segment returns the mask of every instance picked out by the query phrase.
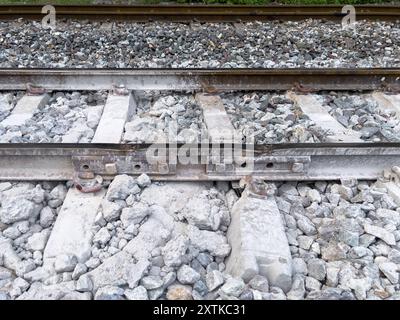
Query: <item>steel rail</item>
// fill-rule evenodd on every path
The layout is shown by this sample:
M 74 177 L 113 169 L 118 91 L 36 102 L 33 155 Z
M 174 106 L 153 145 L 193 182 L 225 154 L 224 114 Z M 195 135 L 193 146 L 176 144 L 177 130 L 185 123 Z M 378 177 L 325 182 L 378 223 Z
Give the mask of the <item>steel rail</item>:
M 326 69 L 320 68 L 270 69 L 160 69 L 0 69 L 0 90 L 25 90 L 29 83 L 47 90 L 109 90 L 116 86 L 121 86 L 131 90 L 200 90 L 212 93 L 221 91 L 238 90 L 298 90 L 302 91 L 341 90 L 365 90 L 400 91 L 400 68 L 362 68 Z
M 333 20 L 341 19 L 345 14 L 342 13 L 342 5 L 261 5 L 257 6 L 223 5 L 174 5 L 167 4 L 163 5 L 55 5 L 58 17 L 81 19 L 89 19 L 100 20 L 109 19 L 113 20 L 150 21 L 158 20 L 159 21 L 186 22 L 195 20 L 202 22 L 223 22 L 279 20 L 293 20 L 313 18 L 319 18 Z M 355 5 L 357 18 L 362 19 L 398 20 L 400 16 L 400 5 Z M 29 19 L 39 19 L 43 17 L 41 10 L 43 5 L 0 5 L 0 19 L 13 19 L 22 17 Z
M 384 171 L 400 165 L 400 143 L 335 143 L 260 145 L 177 144 L 31 144 L 0 144 L 0 180 L 32 181 L 37 180 L 71 180 L 78 176 L 88 179 L 99 176 L 107 180 L 118 174 L 138 175 L 142 173 L 148 173 L 154 181 L 236 181 L 249 175 L 272 181 L 282 181 L 299 180 L 303 181 L 353 179 L 379 179 Z M 240 150 L 243 157 L 230 162 L 224 148 L 231 150 Z M 187 155 L 189 151 L 198 150 L 188 163 L 176 155 Z M 222 155 L 220 159 L 215 160 L 216 149 Z M 249 166 L 250 161 L 255 165 Z M 156 154 L 156 157 L 148 157 Z

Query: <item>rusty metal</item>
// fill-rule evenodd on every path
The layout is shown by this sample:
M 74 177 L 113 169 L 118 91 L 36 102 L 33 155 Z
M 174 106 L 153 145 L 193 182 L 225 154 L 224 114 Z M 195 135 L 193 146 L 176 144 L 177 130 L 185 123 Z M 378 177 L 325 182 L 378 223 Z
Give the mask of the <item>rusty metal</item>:
M 251 145 L 230 144 L 229 148 L 242 148 L 246 163 L 254 162 L 254 169 L 235 161 L 231 169 L 224 172 L 207 170 L 209 157 L 202 163 L 202 152 L 197 153 L 197 162 L 184 163 L 176 158 L 181 148 L 190 148 L 205 149 L 210 156 L 214 147 L 218 147 L 224 156 L 224 144 L 161 144 L 155 145 L 141 144 L 0 144 L 0 180 L 34 181 L 39 180 L 72 180 L 87 191 L 99 185 L 91 183 L 98 177 L 108 181 L 118 174 L 126 174 L 134 176 L 146 173 L 155 181 L 238 181 L 248 176 L 269 181 L 305 181 L 351 179 L 369 179 L 374 180 L 382 176 L 383 172 L 400 165 L 400 143 L 363 143 L 335 143 Z M 157 148 L 168 156 L 155 162 L 147 157 L 151 148 Z M 224 166 L 226 158 L 221 156 L 220 164 Z M 253 152 L 249 155 L 246 151 L 252 148 Z
M 103 187 L 102 183 L 98 182 L 95 178 L 96 177 L 90 178 L 84 178 L 80 177 L 78 173 L 74 173 L 73 183 L 76 189 L 83 193 L 91 193 L 100 191 Z
M 46 90 L 43 88 L 39 86 L 36 86 L 30 83 L 29 83 L 27 84 L 26 85 L 26 91 L 28 95 L 41 95 L 46 93 Z
M 119 87 L 123 86 L 128 90 L 204 90 L 205 84 L 215 91 L 246 90 L 290 90 L 296 87 L 311 89 L 315 91 L 326 90 L 380 90 L 384 88 L 400 86 L 400 68 L 354 68 L 326 69 L 320 68 L 248 69 L 169 69 L 155 68 L 157 69 L 0 69 L 0 90 L 26 90 L 26 83 L 31 83 L 36 86 L 49 90 L 111 90 L 115 86 Z
M 196 4 L 184 5 L 166 4 L 164 5 L 55 5 L 56 13 L 59 18 L 66 18 L 100 20 L 125 20 L 143 22 L 152 21 L 185 22 L 195 21 L 204 22 L 229 22 L 252 21 L 285 20 L 295 20 L 313 18 L 317 18 L 329 20 L 339 20 L 344 16 L 341 5 L 261 5 L 257 6 L 207 5 Z M 384 20 L 398 20 L 400 15 L 400 6 L 392 4 L 386 5 L 355 5 L 357 19 Z M 0 19 L 14 19 L 22 17 L 26 19 L 40 19 L 45 15 L 41 13 L 42 5 L 0 5 Z

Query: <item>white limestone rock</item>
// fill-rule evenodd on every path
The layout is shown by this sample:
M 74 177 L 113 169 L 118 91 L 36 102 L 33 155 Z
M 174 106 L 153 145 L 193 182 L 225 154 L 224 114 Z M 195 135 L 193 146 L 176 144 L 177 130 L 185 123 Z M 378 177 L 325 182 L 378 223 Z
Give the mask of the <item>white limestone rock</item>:
M 124 294 L 128 300 L 149 300 L 148 294 L 146 288 L 143 287 L 143 286 L 139 286 L 133 289 L 129 289 L 125 290 Z
M 74 271 L 76 264 L 77 266 L 78 261 L 77 257 L 75 255 L 69 254 L 63 254 L 58 256 L 57 255 L 55 262 L 55 269 L 57 273 L 70 272 Z
M 189 240 L 187 236 L 181 234 L 167 242 L 167 243 L 162 249 L 162 253 L 164 262 L 166 266 L 173 267 L 179 267 L 182 263 L 182 259 L 186 253 L 188 248 Z

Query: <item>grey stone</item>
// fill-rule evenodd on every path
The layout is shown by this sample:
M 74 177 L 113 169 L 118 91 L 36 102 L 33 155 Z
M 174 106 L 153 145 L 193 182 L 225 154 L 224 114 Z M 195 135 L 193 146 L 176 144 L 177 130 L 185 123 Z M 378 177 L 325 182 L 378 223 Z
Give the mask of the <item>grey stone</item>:
M 35 199 L 35 189 L 28 189 L 24 187 L 20 187 L 18 188 L 14 188 L 3 192 L 2 203 L 0 210 L 0 221 L 6 224 L 11 224 L 18 221 L 36 218 L 39 214 L 42 208 L 42 204 L 27 199 Z
M 65 185 L 61 184 L 60 184 L 55 187 L 54 187 L 50 193 L 49 206 L 52 208 L 56 208 L 62 205 L 65 198 L 67 194 L 67 189 Z
M 324 280 L 326 275 L 326 267 L 325 262 L 321 259 L 310 259 L 307 263 L 308 275 L 318 280 Z
M 36 268 L 36 264 L 31 260 L 22 260 L 17 266 L 15 270 L 16 275 L 21 277 L 23 276 L 27 273 L 35 269 Z
M 384 229 L 380 227 L 374 226 L 369 224 L 365 224 L 364 227 L 365 232 L 381 239 L 390 245 L 396 245 L 396 242 L 393 234 Z
M 315 227 L 311 221 L 306 217 L 304 216 L 302 216 L 297 219 L 297 224 L 299 229 L 304 232 L 304 234 L 308 235 L 309 236 L 314 235 L 318 232 L 317 231 Z
M 103 216 L 102 212 L 98 212 L 95 218 L 94 223 L 102 227 L 106 226 L 107 225 L 107 221 L 103 218 Z
M 268 281 L 265 277 L 258 275 L 257 275 L 251 279 L 249 283 L 249 286 L 253 289 L 257 290 L 261 292 L 268 292 L 269 290 L 269 285 Z
M 164 288 L 162 287 L 159 288 L 151 290 L 148 290 L 149 301 L 150 300 L 156 300 L 160 298 L 163 294 L 164 292 Z
M 3 236 L 7 237 L 8 238 L 13 240 L 17 238 L 21 235 L 21 233 L 18 229 L 18 228 L 14 226 L 10 226 L 12 227 L 9 227 L 3 231 Z
M 368 290 L 371 290 L 372 280 L 368 278 L 351 278 L 346 284 L 349 288 L 353 290 L 357 298 L 357 299 L 362 300 L 366 299 Z
M 129 226 L 131 224 L 137 224 L 139 223 L 146 217 L 150 214 L 150 211 L 149 206 L 141 202 L 135 202 L 131 207 L 125 208 L 122 210 L 121 219 L 122 222 L 125 227 Z
M 0 280 L 10 279 L 12 276 L 12 272 L 6 268 L 2 267 L 0 267 Z
M 205 296 L 208 292 L 208 289 L 205 283 L 201 280 L 198 281 L 197 280 L 193 287 L 193 291 L 194 290 L 199 293 L 200 293 L 201 296 Z
M 111 235 L 107 228 L 105 227 L 103 227 L 97 232 L 93 238 L 93 243 L 98 243 L 99 245 L 103 245 L 107 244 L 110 240 L 111 239 Z
M 54 268 L 51 266 L 44 265 L 43 267 L 39 267 L 23 275 L 23 278 L 31 282 L 35 282 L 42 281 L 49 278 L 54 275 Z
M 375 241 L 376 237 L 372 235 L 368 234 L 364 234 L 359 237 L 359 245 L 366 247 L 368 247 Z
M 68 282 L 57 284 L 49 285 L 45 285 L 39 282 L 33 282 L 28 291 L 25 292 L 16 299 L 19 300 L 59 300 L 63 298 L 66 294 L 71 293 L 74 289 L 74 282 Z
M 50 234 L 50 230 L 46 229 L 44 229 L 44 230 L 38 233 L 33 234 L 32 236 L 28 238 L 27 245 L 30 250 L 35 251 L 40 251 L 44 250 L 45 247 Z
M 293 270 L 293 274 L 301 274 L 306 275 L 308 271 L 307 269 L 307 265 L 305 261 L 303 259 L 299 258 L 295 257 L 297 258 L 293 258 L 292 263 Z
M 98 289 L 95 295 L 94 299 L 97 300 L 123 300 L 124 290 L 121 288 L 114 286 L 106 286 Z
M 340 243 L 336 243 L 332 242 L 334 243 L 329 243 L 328 245 L 321 248 L 321 251 L 322 259 L 326 261 L 334 261 L 339 260 L 346 259 L 347 255 L 348 247 L 347 248 L 345 244 Z
M 253 300 L 253 294 L 252 290 L 246 289 L 245 289 L 239 297 L 240 300 Z
M 338 239 L 342 242 L 346 244 L 354 247 L 359 245 L 359 234 L 350 230 L 348 230 L 341 228 L 339 231 L 338 235 Z
M 400 251 L 395 249 L 393 249 L 389 252 L 388 256 L 389 260 L 390 260 L 395 263 L 398 264 L 400 264 Z
M 80 292 L 91 292 L 93 289 L 93 283 L 89 276 L 88 276 L 84 274 L 84 275 L 81 276 L 76 283 L 76 290 Z
M 206 275 L 206 270 L 200 263 L 197 259 L 193 259 L 190 265 L 191 267 L 203 277 Z
M 138 177 L 137 177 L 136 181 L 137 183 L 141 188 L 149 186 L 151 184 L 151 180 L 147 175 L 143 173 L 144 174 L 142 174 Z
M 298 236 L 297 239 L 300 248 L 301 248 L 305 250 L 309 250 L 310 249 L 312 244 L 314 241 L 314 239 L 312 237 L 308 236 Z
M 72 279 L 75 280 L 79 279 L 80 276 L 87 272 L 88 269 L 86 265 L 82 263 L 78 263 L 75 267 L 73 272 L 72 275 Z
M 317 280 L 311 277 L 306 277 L 305 280 L 305 288 L 310 291 L 319 291 L 321 288 L 321 283 Z
M 298 275 L 294 275 L 292 287 L 290 291 L 286 295 L 288 300 L 299 300 L 303 299 L 305 295 L 304 276 L 297 274 Z
M 372 254 L 371 250 L 368 249 L 362 246 L 357 246 L 352 248 L 351 248 L 348 253 L 348 257 L 354 259 L 358 259 L 370 254 Z
M 400 224 L 400 212 L 399 212 L 392 210 L 382 208 L 378 208 L 376 211 L 376 216 L 381 219 L 385 222 L 393 223 L 397 226 L 399 226 Z
M 139 230 L 139 234 L 135 237 L 125 246 L 123 250 L 130 253 L 135 258 L 138 260 L 143 259 L 150 259 L 152 250 L 156 248 L 164 246 L 166 242 L 170 239 L 171 233 L 174 227 L 173 218 L 160 206 L 153 205 L 151 207 L 152 213 L 146 221 L 141 226 Z M 153 231 L 157 229 L 157 233 Z M 150 189 L 148 188 L 144 190 Z
M 212 202 L 208 197 L 207 191 L 203 191 L 203 192 L 194 196 L 189 199 L 182 210 L 182 214 L 188 222 L 188 223 L 197 227 L 200 229 L 213 230 L 218 230 L 221 222 L 222 214 L 221 209 Z
M 21 292 L 22 293 L 26 291 L 29 288 L 30 284 L 24 279 L 19 277 L 15 279 L 14 278 L 13 284 L 13 288 L 18 288 Z
M 140 260 L 130 268 L 128 269 L 127 274 L 128 272 L 127 280 L 129 287 L 132 288 L 136 287 L 139 282 L 147 272 L 148 268 L 149 269 L 150 265 L 149 261 L 145 259 L 141 259 L 143 260 Z
M 206 272 L 210 272 L 214 270 L 218 270 L 219 272 L 219 266 L 216 262 L 212 262 L 207 266 L 206 271 Z
M 183 284 L 193 284 L 200 279 L 200 274 L 188 265 L 182 265 L 178 270 L 177 274 L 177 278 L 179 282 L 180 282 Z
M 228 278 L 225 283 L 219 290 L 221 292 L 226 295 L 235 297 L 239 297 L 240 295 L 243 291 L 245 287 L 245 285 L 242 279 L 230 278 Z
M 126 289 L 124 293 L 127 299 L 130 300 L 147 300 L 149 299 L 147 291 L 143 286 L 139 286 L 133 289 Z
M 216 289 L 221 286 L 224 282 L 224 278 L 222 273 L 218 270 L 212 270 L 212 271 L 207 273 L 206 276 L 206 283 L 209 291 L 212 291 Z
M 270 299 L 273 300 L 286 300 L 286 296 L 282 289 L 278 287 L 271 287 L 270 290 Z
M 212 257 L 209 254 L 202 252 L 198 254 L 196 258 L 200 263 L 203 267 L 207 267 L 207 265 L 208 265 L 213 261 Z
M 116 202 L 112 202 L 105 199 L 103 199 L 101 203 L 102 217 L 108 222 L 113 221 L 119 218 L 121 213 L 122 208 L 120 204 Z
M 311 202 L 315 202 L 320 203 L 322 201 L 320 193 L 319 194 L 318 190 L 314 189 L 309 189 L 307 193 L 307 197 L 309 198 Z
M 74 255 L 68 254 L 64 254 L 56 257 L 55 264 L 55 269 L 57 273 L 68 272 L 74 271 L 76 264 L 77 266 L 78 261 L 77 257 Z
M 182 263 L 182 259 L 184 256 L 188 247 L 188 245 L 189 241 L 187 237 L 183 235 L 179 235 L 178 237 L 172 239 L 163 247 L 162 252 L 165 265 L 170 266 L 179 267 Z
M 78 292 L 75 291 L 67 293 L 59 300 L 91 300 L 92 298 L 92 294 L 89 292 Z
M 227 239 L 222 235 L 215 232 L 204 230 L 200 230 L 193 226 L 189 225 L 187 229 L 187 235 L 192 245 L 196 247 L 201 251 L 206 251 L 213 255 L 217 257 L 225 257 L 229 254 L 231 249 L 229 244 L 227 243 Z
M 50 227 L 53 222 L 54 222 L 55 216 L 51 208 L 47 206 L 43 208 L 40 213 L 40 224 L 43 228 L 47 228 Z
M 399 280 L 399 276 L 398 269 L 397 265 L 393 262 L 383 262 L 378 264 L 379 269 L 380 269 L 385 276 L 385 277 L 389 279 L 389 281 L 393 284 L 398 284 Z
M 136 184 L 134 178 L 124 174 L 125 175 L 120 175 L 116 176 L 109 186 L 106 196 L 106 199 L 110 201 L 119 199 L 124 200 L 127 198 L 130 193 L 131 188 Z
M 112 286 L 118 286 L 128 284 L 135 287 L 149 267 L 148 261 L 140 261 L 135 264 L 130 254 L 122 251 L 108 258 L 99 266 L 95 269 L 86 274 L 92 278 L 94 289 L 95 290 L 100 287 L 111 285 Z
M 29 221 L 21 221 L 13 224 L 22 234 L 24 234 L 31 230 Z
M 143 287 L 148 290 L 151 290 L 159 288 L 163 286 L 163 281 L 160 276 L 154 276 L 150 275 L 150 276 L 143 277 L 140 282 Z
M 175 282 L 176 278 L 176 273 L 173 271 L 171 271 L 166 274 L 163 279 L 163 287 L 166 288 L 168 287 Z

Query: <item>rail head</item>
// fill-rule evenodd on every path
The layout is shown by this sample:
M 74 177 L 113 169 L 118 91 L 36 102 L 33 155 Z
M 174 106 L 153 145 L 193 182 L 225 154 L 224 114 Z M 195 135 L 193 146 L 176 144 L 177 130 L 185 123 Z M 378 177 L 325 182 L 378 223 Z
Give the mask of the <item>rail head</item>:
M 146 21 L 153 20 L 179 22 L 197 21 L 208 22 L 266 21 L 271 20 L 295 20 L 313 18 L 320 18 L 332 20 L 339 20 L 345 15 L 342 11 L 342 5 L 281 5 L 277 4 L 255 5 L 235 5 L 213 4 L 209 5 L 195 4 L 151 4 L 119 5 L 56 5 L 57 15 L 61 17 L 80 19 L 91 19 L 100 20 L 111 19 L 115 20 Z M 400 16 L 400 6 L 395 4 L 355 5 L 357 16 L 362 19 L 398 20 Z M 4 5 L 0 6 L 0 18 L 5 19 L 13 19 L 21 17 L 29 19 L 36 19 L 43 16 L 41 12 L 42 5 L 28 5 L 24 4 L 12 5 Z
M 400 68 L 342 68 L 338 69 L 324 68 L 314 68 L 250 69 L 246 68 L 240 69 L 167 69 L 163 68 L 145 69 L 62 69 L 22 68 L 20 69 L 0 69 L 0 90 L 25 90 L 29 84 L 48 90 L 109 90 L 116 86 L 121 86 L 129 90 L 200 90 L 205 91 L 211 88 L 219 91 L 242 90 L 295 90 L 300 87 L 313 91 L 330 90 L 367 90 L 400 91 Z
M 110 180 L 117 174 L 139 175 L 146 172 L 153 180 L 164 181 L 237 181 L 248 176 L 258 177 L 265 180 L 278 181 L 300 180 L 304 181 L 350 179 L 378 179 L 386 171 L 400 165 L 400 143 L 355 143 L 327 144 L 242 145 L 237 144 L 88 144 L 0 144 L 0 180 L 79 180 L 81 185 L 100 176 L 102 180 Z

